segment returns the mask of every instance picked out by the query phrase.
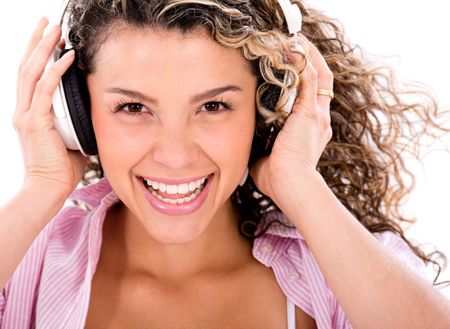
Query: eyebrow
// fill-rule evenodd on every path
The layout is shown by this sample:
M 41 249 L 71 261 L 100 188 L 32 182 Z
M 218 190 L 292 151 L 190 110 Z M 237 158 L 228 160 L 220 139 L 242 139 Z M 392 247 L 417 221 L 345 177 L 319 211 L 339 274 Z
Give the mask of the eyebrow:
M 242 92 L 242 90 L 239 86 L 235 85 L 228 85 L 216 88 L 208 90 L 198 94 L 194 95 L 190 98 L 190 102 L 193 103 L 206 99 L 214 97 L 228 91 L 238 92 Z M 144 101 L 149 103 L 158 104 L 157 100 L 142 93 L 138 91 L 126 89 L 118 87 L 112 87 L 104 90 L 109 93 L 121 94 L 126 96 Z

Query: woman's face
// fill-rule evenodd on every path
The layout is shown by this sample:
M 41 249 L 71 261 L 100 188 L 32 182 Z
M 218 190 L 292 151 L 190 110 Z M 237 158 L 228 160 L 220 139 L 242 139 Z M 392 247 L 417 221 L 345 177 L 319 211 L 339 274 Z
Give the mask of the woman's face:
M 126 27 L 119 29 L 102 45 L 96 56 L 94 71 L 88 79 L 92 105 L 92 117 L 102 165 L 106 176 L 117 194 L 127 208 L 127 214 L 140 221 L 152 238 L 162 243 L 181 243 L 194 240 L 205 230 L 214 218 L 223 218 L 224 209 L 229 209 L 230 197 L 243 176 L 248 161 L 255 124 L 255 103 L 256 81 L 247 63 L 238 50 L 226 48 L 213 41 L 201 30 L 184 34 L 175 30 L 170 31 Z

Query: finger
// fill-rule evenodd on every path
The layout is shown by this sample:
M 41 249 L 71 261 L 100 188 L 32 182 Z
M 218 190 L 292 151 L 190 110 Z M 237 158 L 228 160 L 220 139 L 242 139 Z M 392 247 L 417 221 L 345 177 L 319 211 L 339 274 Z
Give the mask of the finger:
M 30 106 L 31 101 L 33 97 L 35 86 L 37 82 L 40 78 L 44 70 L 50 56 L 60 38 L 61 31 L 59 26 L 54 26 L 48 34 L 43 38 L 39 42 L 32 52 L 29 58 L 21 70 L 19 77 L 19 90 L 18 111 L 21 112 L 26 111 Z
M 47 70 L 39 81 L 36 85 L 36 89 L 32 99 L 30 110 L 31 114 L 37 117 L 41 117 L 49 113 L 52 103 L 54 93 L 60 81 L 62 76 L 73 62 L 74 58 L 74 51 L 72 50 L 65 54 Z
M 68 154 L 71 159 L 72 164 L 73 164 L 75 174 L 76 174 L 75 183 L 76 185 L 72 187 L 75 189 L 78 183 L 83 177 L 86 167 L 88 158 L 84 157 L 79 151 L 74 151 L 68 150 Z
M 292 111 L 294 113 L 298 112 L 302 113 L 308 117 L 314 119 L 317 117 L 317 73 L 311 62 L 307 61 L 306 65 L 302 73 L 302 81 L 300 87 L 298 91 L 298 95 L 295 101 Z
M 58 47 L 61 49 L 65 49 L 66 42 L 65 39 L 61 39 L 58 44 Z
M 37 26 L 34 31 L 28 44 L 20 63 L 20 67 L 24 67 L 23 66 L 26 62 L 30 56 L 32 52 L 36 47 L 39 42 L 42 38 L 43 33 L 48 24 L 49 23 L 47 18 L 46 17 L 42 17 L 39 21 Z
M 20 62 L 19 67 L 19 77 L 20 75 L 21 70 L 22 72 L 23 67 L 30 56 L 32 52 L 36 47 L 39 42 L 42 38 L 43 33 L 45 29 L 48 24 L 48 19 L 44 17 L 42 17 L 39 21 L 37 26 L 34 31 L 31 37 L 24 54 Z M 20 81 L 21 83 L 20 77 L 17 81 L 16 91 L 17 91 L 16 95 L 17 99 L 16 100 L 16 104 L 20 103 L 19 102 L 20 94 Z
M 333 91 L 333 81 L 334 79 L 333 74 L 329 67 L 324 58 L 315 45 L 314 45 L 308 41 L 310 44 L 308 50 L 308 58 L 315 70 L 317 74 L 317 89 L 323 89 Z M 317 95 L 317 101 L 320 107 L 328 109 L 332 98 L 326 95 Z
M 256 161 L 249 169 L 249 174 L 252 178 L 254 182 L 257 187 L 262 193 L 266 195 L 270 195 L 270 192 L 267 187 L 271 185 L 264 181 L 263 182 L 263 178 L 267 178 L 268 176 L 268 161 L 269 157 L 268 156 L 264 156 Z
M 311 62 L 308 59 L 311 43 L 305 38 L 298 33 L 295 37 L 291 38 L 289 46 L 291 51 L 288 55 L 290 62 L 294 64 L 301 79 L 301 81 L 295 102 L 292 111 L 293 112 L 299 111 L 305 114 L 309 117 L 314 118 L 318 115 L 316 114 L 317 100 L 317 73 Z
M 333 92 L 333 83 L 334 79 L 333 74 L 329 67 L 324 58 L 316 47 L 312 43 L 309 48 L 309 58 L 317 73 L 317 82 L 318 90 L 323 88 L 325 92 Z M 317 96 L 317 104 L 319 105 L 317 109 L 318 115 L 321 119 L 322 125 L 326 130 L 327 132 L 325 140 L 327 143 L 331 138 L 331 121 L 330 104 L 333 97 L 334 96 L 319 94 Z

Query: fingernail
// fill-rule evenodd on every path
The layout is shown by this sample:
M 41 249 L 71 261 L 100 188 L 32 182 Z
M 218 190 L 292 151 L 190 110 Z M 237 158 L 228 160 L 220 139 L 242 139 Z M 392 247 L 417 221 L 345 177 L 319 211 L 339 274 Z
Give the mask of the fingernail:
M 54 25 L 50 27 L 48 24 L 44 31 L 44 36 L 53 36 L 56 32 L 58 28 L 58 25 Z
M 40 26 L 44 24 L 47 25 L 48 23 L 48 19 L 44 16 L 42 16 L 39 20 L 37 26 Z
M 60 25 L 54 25 L 51 29 L 49 33 L 53 33 L 52 34 L 56 32 L 58 30 L 59 26 Z
M 304 48 L 302 44 L 299 40 L 293 40 L 290 44 L 289 46 L 291 51 L 293 52 L 305 54 L 305 52 Z

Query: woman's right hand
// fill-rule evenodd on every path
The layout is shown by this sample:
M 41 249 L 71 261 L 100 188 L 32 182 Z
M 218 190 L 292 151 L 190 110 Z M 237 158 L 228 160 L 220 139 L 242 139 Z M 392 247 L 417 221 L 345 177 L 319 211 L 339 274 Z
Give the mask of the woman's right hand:
M 66 199 L 75 188 L 82 177 L 86 162 L 81 153 L 67 150 L 62 140 L 54 127 L 54 115 L 51 109 L 53 96 L 62 76 L 74 60 L 74 52 L 70 51 L 52 65 L 49 69 L 45 71 L 46 64 L 56 45 L 60 42 L 61 30 L 59 26 L 54 27 L 43 37 L 44 30 L 48 24 L 47 19 L 42 18 L 33 34 L 20 65 L 18 78 L 16 108 L 13 123 L 19 137 L 23 155 L 25 171 L 24 185 L 41 186 L 38 184 L 44 184 L 58 194 L 62 199 Z

